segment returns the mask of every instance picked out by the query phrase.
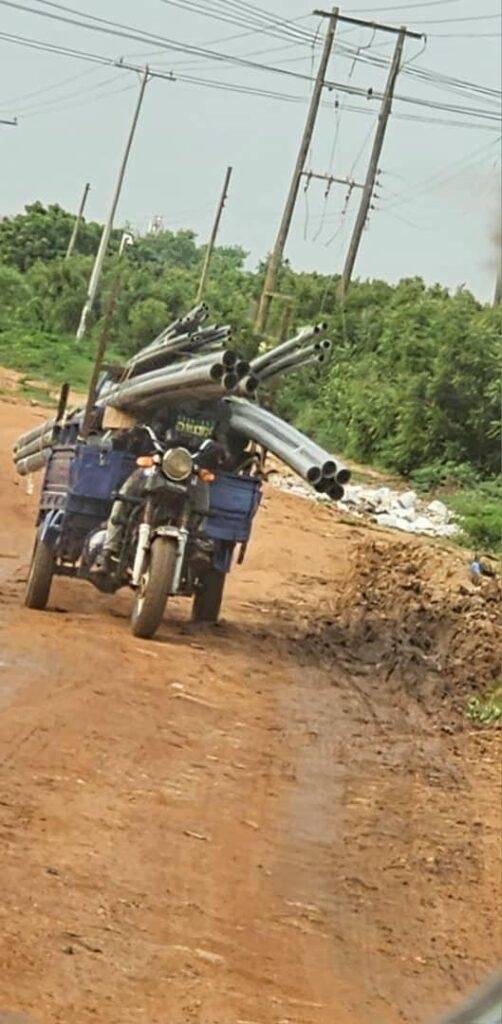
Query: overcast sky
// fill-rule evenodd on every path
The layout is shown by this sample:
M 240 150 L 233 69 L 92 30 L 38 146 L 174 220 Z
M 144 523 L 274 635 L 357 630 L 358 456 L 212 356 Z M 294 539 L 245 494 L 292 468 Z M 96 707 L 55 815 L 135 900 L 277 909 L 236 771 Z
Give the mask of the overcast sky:
M 54 21 L 0 4 L 0 31 L 142 63 L 146 60 L 175 72 L 284 93 L 304 101 L 299 103 L 224 91 L 184 82 L 150 81 L 116 222 L 129 221 L 136 230 L 145 230 L 152 216 L 161 215 L 167 228 L 190 227 L 205 242 L 227 164 L 233 165 L 234 173 L 220 236 L 221 244 L 241 244 L 250 254 L 250 267 L 267 254 L 273 241 L 305 117 L 310 83 L 296 78 L 224 64 Z M 491 121 L 475 121 L 472 128 L 400 119 L 398 114 L 458 121 L 463 117 L 396 101 L 382 156 L 379 195 L 358 256 L 356 276 L 395 279 L 416 274 L 454 288 L 465 283 L 482 301 L 492 298 L 495 274 L 495 241 L 500 173 L 500 132 Z M 0 40 L 0 117 L 19 116 L 18 128 L 0 127 L 0 216 L 14 214 L 36 199 L 75 210 L 85 181 L 91 181 L 88 217 L 104 218 L 138 90 L 136 74 L 29 49 Z M 427 0 L 422 4 L 389 0 L 347 0 L 340 11 L 429 33 L 427 47 L 413 65 L 496 89 L 500 88 L 500 25 L 498 0 Z M 319 60 L 319 51 L 304 43 L 296 44 L 200 15 L 195 4 L 212 12 L 250 11 L 247 6 L 220 0 L 184 0 L 190 11 L 160 0 L 59 0 L 67 6 L 185 43 L 202 45 L 309 75 Z M 337 185 L 325 200 L 323 184 L 314 182 L 301 194 L 286 251 L 294 268 L 339 273 L 359 196 L 355 190 L 344 214 L 345 188 Z M 333 91 L 320 114 L 309 164 L 313 170 L 363 179 L 378 105 L 375 101 L 338 94 L 342 112 L 335 113 Z M 384 86 L 386 71 L 354 62 L 344 53 L 333 53 L 328 74 L 333 81 L 379 90 Z M 460 95 L 400 75 L 397 94 L 497 111 L 492 97 Z M 309 31 L 325 31 L 308 0 L 256 0 L 262 9 Z M 372 54 L 390 56 L 396 37 L 339 25 L 338 43 L 371 47 Z M 52 10 L 40 0 L 12 0 L 42 11 Z M 419 53 L 421 42 L 407 42 L 406 60 Z

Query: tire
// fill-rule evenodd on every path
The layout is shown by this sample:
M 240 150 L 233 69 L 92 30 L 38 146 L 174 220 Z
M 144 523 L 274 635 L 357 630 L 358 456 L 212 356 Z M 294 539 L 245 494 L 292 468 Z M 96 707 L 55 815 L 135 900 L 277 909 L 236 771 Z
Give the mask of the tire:
M 200 587 L 197 591 L 194 598 L 192 608 L 192 621 L 199 622 L 216 623 L 218 620 L 222 602 L 224 588 L 225 584 L 226 574 L 215 569 L 210 569 L 200 581 Z
M 49 597 L 54 570 L 54 556 L 52 551 L 45 541 L 37 539 L 32 556 L 24 601 L 26 607 L 31 609 L 42 610 L 46 607 Z
M 139 589 L 135 601 L 131 619 L 131 623 L 133 635 L 146 639 L 152 638 L 162 620 L 168 596 L 170 592 L 176 564 L 177 554 L 177 545 L 175 541 L 159 538 L 154 539 L 149 552 L 148 563 Z

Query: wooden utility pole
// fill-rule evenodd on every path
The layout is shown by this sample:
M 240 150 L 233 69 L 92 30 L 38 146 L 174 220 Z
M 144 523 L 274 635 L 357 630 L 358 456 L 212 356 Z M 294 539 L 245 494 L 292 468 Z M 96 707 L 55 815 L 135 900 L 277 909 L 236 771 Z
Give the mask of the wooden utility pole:
M 302 175 L 312 138 L 321 99 L 328 62 L 331 54 L 338 16 L 338 8 L 334 7 L 328 18 L 328 23 L 323 50 L 309 106 L 307 117 L 282 217 L 273 249 L 269 259 L 255 323 L 257 330 L 264 331 L 266 327 L 272 294 L 276 291 L 277 279 L 295 207 Z
M 369 212 L 377 174 L 379 162 L 391 109 L 395 85 L 400 68 L 404 43 L 407 32 L 405 28 L 401 27 L 398 35 L 384 95 L 380 111 L 368 169 L 360 203 L 339 286 L 339 295 L 344 297 L 348 289 L 362 236 Z
M 102 368 L 105 353 L 108 341 L 109 333 L 122 283 L 122 266 L 119 266 L 117 273 L 109 298 L 97 347 L 93 369 L 89 386 L 84 415 L 80 432 L 80 437 L 85 439 L 90 432 L 96 398 L 97 387 Z
M 205 292 L 211 260 L 222 214 L 228 194 L 228 188 L 232 172 L 232 167 L 228 166 L 226 172 L 223 188 L 209 241 L 207 246 L 200 280 L 196 298 L 196 303 L 200 303 Z
M 78 212 L 65 256 L 65 260 L 68 260 L 72 254 L 77 240 L 78 234 L 90 188 L 90 183 L 86 183 Z
M 87 297 L 83 307 L 76 337 L 79 342 L 85 334 L 88 317 L 93 307 L 96 296 L 113 225 L 115 215 L 124 179 L 126 169 L 143 101 L 145 91 L 149 76 L 149 69 L 146 65 L 143 74 L 139 94 L 118 175 L 107 220 L 104 226 L 97 254 L 95 260 L 89 284 Z

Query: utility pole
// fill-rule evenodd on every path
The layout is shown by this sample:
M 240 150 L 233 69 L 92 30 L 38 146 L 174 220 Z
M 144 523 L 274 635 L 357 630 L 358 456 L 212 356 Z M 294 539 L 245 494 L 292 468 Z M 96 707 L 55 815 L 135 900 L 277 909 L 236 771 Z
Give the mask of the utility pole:
M 502 303 L 502 267 L 500 265 L 497 273 L 495 289 L 493 302 L 493 306 L 496 307 Z
M 398 35 L 380 111 L 368 169 L 360 203 L 339 286 L 339 294 L 343 299 L 348 289 L 362 236 L 370 208 L 377 175 L 379 162 L 391 110 L 395 85 L 400 68 L 404 43 L 407 33 L 406 28 L 401 27 Z
M 4 119 L 0 119 L 0 124 L 3 125 L 9 126 L 13 126 L 17 127 L 18 125 L 17 117 L 12 120 Z
M 89 284 L 87 297 L 83 307 L 76 337 L 79 342 L 85 334 L 88 317 L 94 304 L 113 225 L 114 218 L 119 200 L 128 161 L 141 109 L 145 91 L 149 76 L 149 69 L 146 65 L 142 78 L 139 94 L 117 180 L 107 221 L 104 226 L 97 254 L 95 260 Z
M 209 241 L 207 246 L 196 299 L 196 303 L 200 303 L 204 294 L 207 282 L 210 264 L 222 214 L 228 194 L 228 188 L 230 179 L 232 172 L 232 167 L 228 166 L 226 172 L 223 188 Z
M 276 290 L 278 274 L 284 251 L 298 194 L 301 179 L 312 138 L 321 99 L 328 62 L 331 54 L 338 17 L 338 8 L 334 7 L 328 18 L 328 24 L 321 58 L 310 102 L 305 125 L 284 210 L 273 249 L 269 259 L 255 323 L 256 329 L 263 332 L 266 328 L 272 295 Z
M 78 234 L 90 188 L 90 183 L 86 183 L 80 205 L 68 246 L 64 260 L 68 260 L 72 254 L 77 240 Z

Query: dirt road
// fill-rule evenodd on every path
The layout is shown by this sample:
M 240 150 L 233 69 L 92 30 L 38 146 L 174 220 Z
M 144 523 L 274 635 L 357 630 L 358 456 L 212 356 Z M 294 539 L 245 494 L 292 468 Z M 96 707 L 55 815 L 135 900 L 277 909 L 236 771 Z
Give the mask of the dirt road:
M 500 951 L 496 906 L 500 828 L 498 751 L 495 737 L 469 728 L 459 713 L 471 688 L 487 683 L 497 671 L 494 594 L 469 591 L 464 557 L 421 542 L 342 523 L 338 514 L 268 490 L 247 562 L 230 577 L 223 625 L 208 632 L 191 633 L 186 602 L 173 602 L 157 642 L 139 642 L 128 633 L 128 594 L 103 599 L 86 585 L 56 581 L 48 613 L 29 612 L 21 606 L 36 502 L 11 468 L 8 450 L 15 437 L 45 414 L 7 400 L 0 404 L 0 842 L 2 874 L 0 905 L 0 1011 L 17 1011 L 28 1024 L 423 1024 L 486 976 Z

